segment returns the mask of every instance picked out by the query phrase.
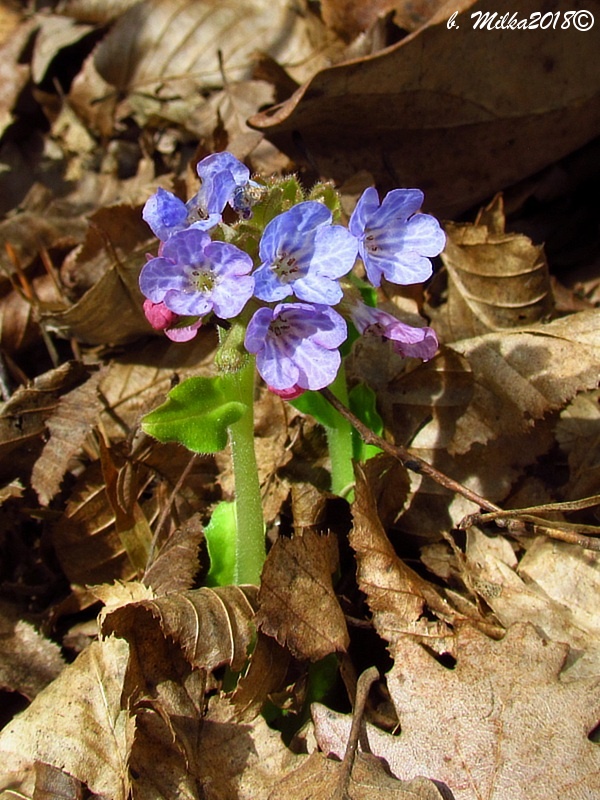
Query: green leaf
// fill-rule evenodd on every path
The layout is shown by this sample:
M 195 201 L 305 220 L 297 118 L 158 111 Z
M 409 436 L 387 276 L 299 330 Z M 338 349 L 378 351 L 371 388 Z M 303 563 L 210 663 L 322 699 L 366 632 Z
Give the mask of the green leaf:
M 206 585 L 210 587 L 232 585 L 235 581 L 237 528 L 234 502 L 223 501 L 215 507 L 210 521 L 204 530 L 210 561 L 210 568 L 206 578 Z
M 143 418 L 141 426 L 146 433 L 163 442 L 178 442 L 194 452 L 201 453 L 213 453 L 221 450 L 227 445 L 227 428 L 238 420 L 249 410 L 247 405 L 237 400 L 237 382 L 234 375 L 225 375 L 211 378 L 203 377 L 192 377 L 181 383 L 169 392 L 167 401 Z
M 376 408 L 376 394 L 367 384 L 358 384 L 349 393 L 349 407 L 354 414 L 375 433 L 380 436 L 383 434 L 383 421 Z M 365 444 L 357 432 L 353 428 L 353 443 L 354 459 L 359 462 L 363 462 L 382 452 L 377 446 Z

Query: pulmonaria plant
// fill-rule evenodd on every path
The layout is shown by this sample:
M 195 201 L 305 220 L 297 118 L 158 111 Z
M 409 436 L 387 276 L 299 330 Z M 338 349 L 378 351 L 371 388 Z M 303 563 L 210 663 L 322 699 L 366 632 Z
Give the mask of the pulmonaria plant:
M 425 281 L 432 274 L 431 258 L 442 251 L 446 238 L 436 218 L 419 212 L 424 196 L 418 189 L 392 189 L 380 203 L 377 191 L 371 187 L 361 195 L 347 227 L 334 223 L 332 210 L 320 200 L 301 200 L 288 208 L 284 198 L 280 212 L 266 221 L 259 233 L 258 252 L 248 253 L 231 243 L 213 239 L 209 231 L 221 228 L 219 236 L 231 236 L 233 228 L 222 224 L 222 211 L 228 203 L 245 219 L 251 216 L 253 202 L 260 205 L 273 189 L 251 180 L 248 168 L 228 152 L 210 155 L 198 164 L 197 171 L 202 183 L 196 195 L 186 203 L 161 188 L 147 202 L 142 215 L 162 243 L 157 257 L 150 259 L 141 272 L 140 287 L 146 299 L 144 310 L 151 325 L 176 341 L 189 341 L 209 314 L 225 321 L 242 315 L 246 331 L 245 351 L 257 355 L 257 369 L 270 388 L 285 397 L 305 389 L 320 389 L 333 383 L 342 358 L 333 356 L 346 338 L 346 326 L 336 322 L 336 344 L 329 346 L 332 315 L 326 308 L 337 306 L 336 319 L 345 316 L 360 333 L 390 339 L 399 355 L 429 359 L 437 350 L 437 340 L 432 328 L 413 328 L 381 310 L 372 309 L 352 296 L 350 275 L 360 255 L 369 282 L 379 288 L 383 278 L 398 285 Z M 265 332 L 261 342 L 256 331 Z
M 416 189 L 393 189 L 381 201 L 375 187 L 364 190 L 346 226 L 339 224 L 339 198 L 331 188 L 320 184 L 306 197 L 295 178 L 262 182 L 251 180 L 249 169 L 230 153 L 214 153 L 198 163 L 197 172 L 201 182 L 198 192 L 187 202 L 161 188 L 145 204 L 142 215 L 160 242 L 157 254 L 142 267 L 139 280 L 145 314 L 151 326 L 176 342 L 191 341 L 201 326 L 214 319 L 219 326 L 221 345 L 215 360 L 222 373 L 215 379 L 197 378 L 192 392 L 185 382 L 174 390 L 166 404 L 145 418 L 143 428 L 161 440 L 177 440 L 198 451 L 210 452 L 222 447 L 229 430 L 236 478 L 236 516 L 238 527 L 258 513 L 249 506 L 261 502 L 257 476 L 251 491 L 238 487 L 238 475 L 256 473 L 252 437 L 252 394 L 254 366 L 271 391 L 289 400 L 331 386 L 335 393 L 347 399 L 343 367 L 349 333 L 387 340 L 398 355 L 426 360 L 433 357 L 439 344 L 431 327 L 413 327 L 369 303 L 384 280 L 397 284 L 416 284 L 431 277 L 431 259 L 442 251 L 446 238 L 436 218 L 421 212 L 423 193 Z M 254 560 L 238 554 L 246 566 L 236 571 L 236 579 L 256 580 L 264 553 L 263 531 L 254 526 Z M 332 455 L 332 489 L 339 492 L 354 478 L 351 466 L 335 476 L 337 461 L 350 461 L 351 448 L 335 446 L 344 458 Z M 238 217 L 237 222 L 226 223 L 223 216 L 227 204 Z M 340 423 L 339 440 L 351 436 Z

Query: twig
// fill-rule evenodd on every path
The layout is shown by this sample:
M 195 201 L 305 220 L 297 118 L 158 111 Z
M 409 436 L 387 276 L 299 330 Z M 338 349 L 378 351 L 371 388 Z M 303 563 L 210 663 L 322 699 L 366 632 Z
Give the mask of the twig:
M 348 787 L 358 747 L 360 731 L 366 703 L 371 686 L 380 677 L 377 668 L 373 666 L 369 668 L 360 675 L 358 681 L 351 728 L 343 761 L 341 766 L 336 789 L 330 800 L 349 800 Z
M 357 431 L 366 444 L 372 444 L 399 460 L 406 468 L 414 472 L 427 475 L 438 483 L 451 491 L 463 496 L 480 507 L 492 512 L 502 511 L 499 507 L 465 486 L 439 471 L 427 462 L 401 446 L 392 444 L 376 434 L 338 400 L 328 388 L 320 389 L 321 394 L 331 403 L 338 412 L 348 420 Z
M 340 414 L 352 424 L 366 444 L 374 445 L 398 460 L 408 469 L 419 474 L 427 475 L 444 487 L 464 497 L 490 513 L 469 515 L 462 520 L 459 527 L 469 527 L 466 523 L 475 524 L 475 521 L 497 520 L 498 527 L 503 527 L 515 537 L 532 534 L 538 534 L 579 546 L 584 549 L 600 551 L 600 540 L 581 534 L 582 526 L 571 526 L 567 523 L 555 523 L 524 513 L 533 509 L 518 510 L 506 512 L 477 493 L 446 475 L 402 446 L 392 444 L 376 434 L 348 409 L 327 387 L 319 391 Z M 548 504 L 543 510 L 576 510 L 600 503 L 600 497 L 594 497 L 581 501 L 574 501 L 569 504 Z M 589 526 L 585 526 L 588 532 L 600 537 L 600 530 Z

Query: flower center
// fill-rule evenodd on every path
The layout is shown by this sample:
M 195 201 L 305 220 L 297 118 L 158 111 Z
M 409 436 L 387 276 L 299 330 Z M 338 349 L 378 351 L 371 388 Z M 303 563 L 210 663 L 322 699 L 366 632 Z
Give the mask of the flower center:
M 208 270 L 195 267 L 190 270 L 189 277 L 189 290 L 192 292 L 200 292 L 204 293 L 209 292 L 213 289 L 215 282 L 213 274 Z
M 377 252 L 379 248 L 377 244 L 376 237 L 373 233 L 368 233 L 370 234 L 365 235 L 364 239 L 365 247 L 367 251 L 372 253 Z
M 291 326 L 288 320 L 284 315 L 280 315 L 271 322 L 269 326 L 270 332 L 276 337 L 280 337 L 286 334 L 290 330 Z
M 300 276 L 300 268 L 297 263 L 297 259 L 285 252 L 279 254 L 275 262 L 271 265 L 271 269 L 276 273 L 280 281 L 285 284 L 293 281 Z

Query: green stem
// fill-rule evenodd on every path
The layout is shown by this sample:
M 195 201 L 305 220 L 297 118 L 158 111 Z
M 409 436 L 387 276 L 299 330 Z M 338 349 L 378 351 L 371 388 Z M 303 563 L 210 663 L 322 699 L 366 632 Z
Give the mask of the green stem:
M 250 359 L 248 364 L 234 374 L 239 392 L 239 399 L 248 406 L 248 410 L 239 421 L 231 425 L 229 429 L 235 482 L 236 504 L 236 561 L 235 584 L 258 584 L 265 559 L 265 536 L 261 495 L 254 444 L 254 416 L 253 411 L 255 366 L 254 359 Z
M 326 431 L 331 462 L 331 471 L 332 477 L 331 490 L 336 494 L 352 499 L 351 488 L 354 482 L 352 431 L 352 425 L 340 414 L 339 419 L 335 427 L 326 427 Z M 329 387 L 333 394 L 347 407 L 348 403 L 348 392 L 345 371 L 343 363 L 335 380 Z

